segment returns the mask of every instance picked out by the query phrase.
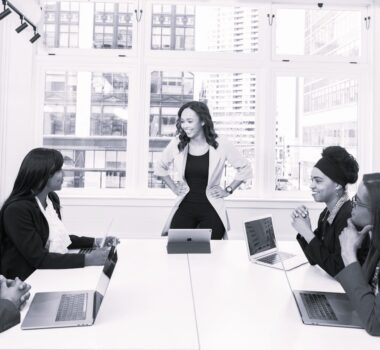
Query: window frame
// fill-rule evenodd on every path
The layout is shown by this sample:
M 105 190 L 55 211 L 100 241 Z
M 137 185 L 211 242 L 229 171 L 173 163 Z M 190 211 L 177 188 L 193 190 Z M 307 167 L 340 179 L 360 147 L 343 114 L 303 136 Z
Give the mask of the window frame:
M 48 52 L 38 52 L 36 59 L 35 121 L 37 129 L 34 139 L 35 145 L 41 145 L 43 138 L 43 117 L 45 72 L 51 70 L 128 73 L 130 85 L 128 103 L 128 126 L 126 159 L 126 188 L 115 189 L 63 188 L 62 195 L 68 197 L 90 197 L 127 199 L 132 198 L 171 199 L 175 197 L 169 189 L 148 188 L 149 130 L 150 96 L 150 82 L 151 72 L 165 70 L 205 72 L 256 73 L 256 80 L 255 159 L 253 166 L 255 174 L 255 179 L 252 190 L 236 191 L 230 201 L 241 200 L 271 200 L 275 201 L 292 200 L 312 200 L 308 192 L 296 191 L 275 191 L 275 115 L 274 110 L 276 101 L 275 90 L 276 77 L 280 75 L 305 74 L 311 71 L 326 74 L 338 73 L 343 76 L 358 77 L 359 87 L 358 115 L 365 116 L 358 120 L 358 158 L 362 172 L 370 171 L 372 162 L 372 135 L 368 137 L 368 125 L 372 125 L 371 98 L 372 68 L 370 59 L 354 64 L 333 61 L 295 60 L 288 62 L 273 58 L 274 36 L 275 28 L 268 25 L 266 14 L 281 6 L 289 8 L 290 4 L 272 5 L 254 2 L 251 6 L 260 6 L 260 20 L 262 24 L 259 30 L 259 54 L 252 54 L 159 50 L 150 50 L 151 20 L 148 14 L 153 3 L 185 4 L 185 1 L 157 1 L 149 0 L 141 2 L 133 0 L 143 11 L 142 19 L 134 32 L 134 51 L 120 58 L 121 50 L 77 49 L 55 49 L 55 56 L 50 56 Z M 243 6 L 247 4 L 236 1 L 219 1 L 212 4 Z M 201 1 L 195 1 L 191 4 L 208 5 L 212 3 Z M 370 39 L 372 31 L 371 25 L 366 42 Z M 81 3 L 88 0 L 76 0 Z M 94 55 L 94 50 L 100 54 Z M 120 2 L 115 0 L 109 2 Z

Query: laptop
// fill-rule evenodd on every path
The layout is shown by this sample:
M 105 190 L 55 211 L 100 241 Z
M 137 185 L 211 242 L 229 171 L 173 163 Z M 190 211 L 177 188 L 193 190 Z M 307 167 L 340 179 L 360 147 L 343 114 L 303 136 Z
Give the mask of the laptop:
M 277 247 L 271 215 L 264 215 L 247 220 L 243 223 L 249 258 L 250 261 L 258 264 L 280 269 L 290 270 L 307 263 L 307 259 L 302 255 L 296 255 L 291 253 L 279 251 Z
M 103 234 L 102 240 L 99 247 L 91 247 L 76 249 L 70 249 L 69 248 L 68 253 L 73 254 L 85 254 L 90 253 L 95 250 L 100 248 L 104 248 L 105 246 L 106 239 L 109 235 L 110 229 L 112 225 L 113 221 L 113 219 L 112 219 L 109 224 L 106 230 L 104 236 Z M 114 246 L 117 244 L 114 241 L 112 245 Z
M 290 283 L 288 274 L 284 268 L 284 271 L 288 285 L 292 293 L 303 323 L 307 325 L 330 326 L 350 328 L 364 328 L 362 323 L 357 313 L 353 308 L 346 293 L 322 292 L 318 291 L 298 290 L 293 290 Z
M 167 252 L 171 254 L 204 253 L 211 253 L 210 243 L 212 231 L 211 229 L 168 229 L 168 237 Z
M 117 260 L 117 255 L 116 248 L 112 247 L 109 253 L 102 271 L 96 290 L 56 292 L 48 292 L 36 293 L 21 326 L 21 329 L 28 330 L 32 329 L 51 328 L 89 326 L 94 324 L 114 270 Z

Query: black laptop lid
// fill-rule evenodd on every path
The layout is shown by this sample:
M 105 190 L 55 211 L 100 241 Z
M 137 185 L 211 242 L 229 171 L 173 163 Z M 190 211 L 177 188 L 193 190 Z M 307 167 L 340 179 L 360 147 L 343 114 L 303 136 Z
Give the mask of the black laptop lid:
M 94 296 L 94 320 L 97 315 L 104 297 L 114 270 L 116 264 L 118 259 L 117 252 L 115 246 L 112 246 L 109 253 L 106 261 L 103 268 Z
M 244 222 L 247 238 L 249 250 L 251 256 L 271 249 L 276 248 L 276 244 L 273 226 L 272 222 L 272 218 L 270 216 L 247 221 Z

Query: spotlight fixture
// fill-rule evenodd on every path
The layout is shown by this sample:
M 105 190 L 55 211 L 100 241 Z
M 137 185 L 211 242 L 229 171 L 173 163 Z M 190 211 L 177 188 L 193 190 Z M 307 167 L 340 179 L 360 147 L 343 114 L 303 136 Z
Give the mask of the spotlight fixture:
M 23 16 L 20 16 L 21 21 L 21 25 L 16 28 L 15 30 L 18 34 L 19 33 L 24 30 L 24 29 L 28 27 L 28 26 L 27 22 L 24 22 L 24 20 Z
M 40 38 L 41 35 L 35 31 L 34 30 L 34 35 L 30 40 L 31 43 L 33 43 Z
M 9 8 L 5 9 L 5 4 L 4 7 L 4 11 L 0 13 L 0 20 L 1 20 L 7 16 L 11 13 L 11 10 Z

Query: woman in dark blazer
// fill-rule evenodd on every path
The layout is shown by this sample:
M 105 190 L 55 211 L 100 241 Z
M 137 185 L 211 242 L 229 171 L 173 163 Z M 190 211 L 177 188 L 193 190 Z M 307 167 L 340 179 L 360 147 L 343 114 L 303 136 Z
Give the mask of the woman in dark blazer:
M 325 203 L 326 207 L 319 216 L 318 225 L 313 232 L 307 208 L 305 206 L 297 207 L 292 214 L 292 225 L 298 231 L 297 239 L 309 262 L 313 265 L 317 264 L 331 276 L 335 276 L 344 266 L 341 256 L 339 236 L 342 231 L 347 225 L 347 220 L 351 215 L 351 203 L 346 190 L 347 184 L 352 184 L 357 181 L 359 168 L 358 164 L 352 155 L 348 153 L 345 149 L 339 146 L 331 146 L 324 149 L 322 153 L 322 157 L 314 166 L 311 173 L 311 183 L 310 187 L 315 201 Z M 358 260 L 363 263 L 368 252 L 369 236 L 363 243 L 362 248 L 358 250 Z
M 49 224 L 43 211 L 47 206 L 48 202 L 52 204 L 59 219 L 61 219 L 59 197 L 53 192 L 61 189 L 63 178 L 62 166 L 63 160 L 62 154 L 56 150 L 44 148 L 36 148 L 29 152 L 24 159 L 18 172 L 12 192 L 3 205 L 0 212 L 0 232 L 1 272 L 5 277 L 14 279 L 17 275 L 23 281 L 37 269 L 49 269 L 76 268 L 93 265 L 102 265 L 106 258 L 107 252 L 99 248 L 88 254 L 65 254 L 50 252 L 47 244 L 49 240 Z M 95 245 L 95 238 L 81 237 L 70 235 L 71 244 L 66 248 L 76 248 L 91 247 Z
M 372 335 L 380 336 L 380 295 L 379 291 L 380 253 L 380 172 L 364 175 L 362 183 L 359 185 L 357 193 L 353 200 L 352 218 L 348 220 L 348 224 L 339 237 L 343 262 L 345 267 L 335 277 L 341 284 L 362 321 L 367 332 Z M 369 230 L 370 234 L 370 249 L 366 260 L 362 267 L 359 265 L 357 258 L 357 251 L 365 235 Z

